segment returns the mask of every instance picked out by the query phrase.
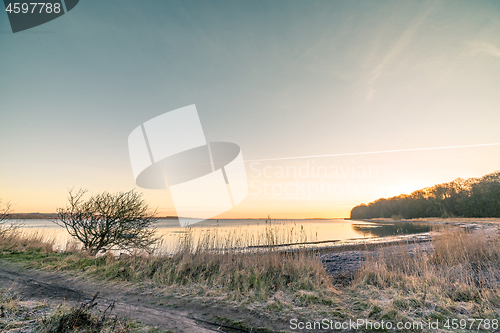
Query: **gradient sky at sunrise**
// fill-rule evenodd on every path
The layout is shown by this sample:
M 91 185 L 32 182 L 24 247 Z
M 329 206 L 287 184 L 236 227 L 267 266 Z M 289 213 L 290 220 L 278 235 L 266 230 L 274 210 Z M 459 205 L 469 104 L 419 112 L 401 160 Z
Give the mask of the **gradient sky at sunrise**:
M 259 161 L 275 158 L 494 143 L 500 143 L 500 2 L 496 1 L 299 1 L 183 1 L 82 0 L 70 13 L 48 23 L 13 35 L 6 13 L 0 13 L 0 198 L 12 200 L 15 212 L 52 212 L 65 205 L 68 188 L 88 188 L 89 192 L 139 190 L 162 215 L 175 214 L 168 190 L 143 190 L 134 184 L 126 143 L 129 133 L 143 122 L 168 111 L 195 103 L 208 141 L 232 141 L 241 147 L 246 162 L 250 194 L 241 204 L 220 218 L 266 217 L 283 218 L 347 217 L 352 206 L 462 177 L 477 177 L 500 169 L 500 146 L 329 157 Z

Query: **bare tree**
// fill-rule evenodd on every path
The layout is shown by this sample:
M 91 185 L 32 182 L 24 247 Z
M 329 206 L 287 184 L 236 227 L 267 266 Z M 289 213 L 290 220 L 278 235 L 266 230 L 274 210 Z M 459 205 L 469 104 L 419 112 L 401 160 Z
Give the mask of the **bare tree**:
M 65 228 L 69 234 L 83 243 L 84 249 L 93 255 L 102 250 L 116 249 L 130 251 L 137 249 L 150 250 L 152 245 L 158 240 L 155 235 L 156 212 L 149 209 L 141 194 L 131 191 L 112 194 L 106 192 L 92 196 L 85 201 L 84 196 L 87 190 L 80 190 L 75 193 L 70 189 L 68 199 L 69 203 L 66 208 L 57 209 L 58 217 L 55 223 Z
M 12 213 L 10 201 L 5 201 L 0 198 L 0 225 L 4 223 L 6 219 L 8 219 L 9 218 L 11 213 Z
M 11 213 L 12 213 L 12 209 L 10 201 L 5 201 L 1 199 L 0 200 L 0 235 L 2 235 L 10 229 L 8 228 L 4 228 L 3 225 L 5 222 L 5 220 L 9 218 Z

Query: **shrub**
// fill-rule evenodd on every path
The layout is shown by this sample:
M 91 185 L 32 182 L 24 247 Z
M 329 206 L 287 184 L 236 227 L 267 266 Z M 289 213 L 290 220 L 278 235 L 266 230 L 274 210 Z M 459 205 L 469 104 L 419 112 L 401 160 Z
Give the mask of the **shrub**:
M 83 248 L 93 255 L 102 250 L 116 249 L 130 251 L 138 249 L 149 250 L 156 241 L 154 224 L 156 220 L 155 212 L 151 212 L 141 195 L 133 191 L 123 192 L 112 194 L 106 192 L 91 196 L 88 200 L 84 200 L 85 190 L 80 190 L 76 194 L 70 191 L 68 199 L 69 205 L 65 208 L 58 208 L 58 218 L 55 223 L 66 228 L 69 234 L 83 243 Z

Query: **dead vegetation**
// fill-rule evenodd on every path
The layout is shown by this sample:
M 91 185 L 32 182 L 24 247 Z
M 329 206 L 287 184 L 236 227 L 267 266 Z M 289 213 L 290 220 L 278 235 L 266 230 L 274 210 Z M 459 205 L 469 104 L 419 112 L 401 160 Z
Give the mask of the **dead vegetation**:
M 0 245 L 4 258 L 23 262 L 30 267 L 81 272 L 103 279 L 128 281 L 143 286 L 159 297 L 180 297 L 213 304 L 213 302 L 251 309 L 272 318 L 296 317 L 311 320 L 327 317 L 338 320 L 364 318 L 395 321 L 412 320 L 487 318 L 500 318 L 500 241 L 493 229 L 468 230 L 456 227 L 442 229 L 433 237 L 429 251 L 421 251 L 418 244 L 411 244 L 414 250 L 409 251 L 409 244 L 378 249 L 366 260 L 366 264 L 350 283 L 336 287 L 316 254 L 304 251 L 278 251 L 273 246 L 258 252 L 234 252 L 221 245 L 234 243 L 209 233 L 194 242 L 187 232 L 181 239 L 174 255 L 153 255 L 136 253 L 131 255 L 116 256 L 110 253 L 97 258 L 75 249 L 73 253 L 53 253 L 49 242 L 44 245 L 40 235 L 24 242 L 20 236 L 0 239 Z M 13 250 L 33 254 L 27 258 L 19 254 L 11 255 Z M 269 230 L 270 241 L 277 241 Z
M 369 258 L 351 288 L 359 294 L 359 298 L 367 298 L 364 305 L 366 314 L 373 318 L 385 318 L 394 320 L 403 318 L 410 319 L 451 319 L 484 318 L 495 319 L 500 317 L 500 241 L 497 232 L 480 230 L 474 231 L 461 228 L 450 228 L 436 235 L 432 242 L 432 250 L 428 252 L 417 250 L 413 253 L 409 252 L 407 246 L 402 245 L 391 251 L 378 251 L 376 255 Z
M 0 332 L 13 332 L 52 333 L 80 332 L 90 333 L 107 332 L 122 333 L 145 332 L 153 333 L 162 331 L 140 324 L 127 318 L 118 318 L 112 314 L 114 303 L 110 304 L 102 311 L 97 308 L 98 301 L 97 294 L 89 301 L 81 303 L 73 307 L 65 304 L 60 304 L 57 306 L 52 306 L 44 302 L 28 300 L 24 300 L 17 295 L 12 293 L 8 290 L 0 289 Z
M 4 251 L 14 251 L 21 252 L 34 250 L 45 253 L 54 253 L 54 246 L 55 240 L 48 237 L 43 233 L 37 232 L 30 233 L 16 226 L 10 226 L 2 229 L 0 233 L 0 249 Z

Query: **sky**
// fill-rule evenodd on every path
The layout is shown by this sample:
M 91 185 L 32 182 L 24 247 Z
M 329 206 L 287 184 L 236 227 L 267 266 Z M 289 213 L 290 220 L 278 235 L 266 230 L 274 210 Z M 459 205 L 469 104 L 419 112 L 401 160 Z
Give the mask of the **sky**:
M 500 143 L 500 3 L 496 1 L 295 1 L 180 1 L 84 0 L 65 15 L 40 26 L 13 34 L 6 13 L 0 13 L 0 198 L 12 201 L 15 212 L 53 212 L 66 205 L 68 189 L 87 188 L 90 193 L 126 191 L 136 188 L 161 215 L 176 215 L 169 190 L 144 190 L 134 183 L 127 143 L 128 135 L 140 124 L 163 113 L 195 103 L 207 140 L 232 142 L 240 145 L 247 171 L 249 194 L 244 201 L 218 218 L 323 218 L 348 217 L 352 206 L 456 179 L 481 176 L 500 169 L 500 145 L 373 154 L 284 159 L 294 157 Z

